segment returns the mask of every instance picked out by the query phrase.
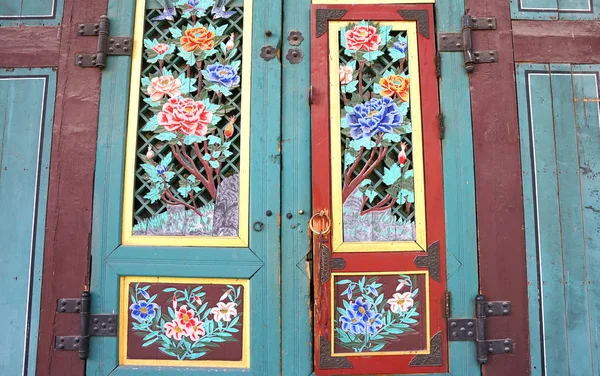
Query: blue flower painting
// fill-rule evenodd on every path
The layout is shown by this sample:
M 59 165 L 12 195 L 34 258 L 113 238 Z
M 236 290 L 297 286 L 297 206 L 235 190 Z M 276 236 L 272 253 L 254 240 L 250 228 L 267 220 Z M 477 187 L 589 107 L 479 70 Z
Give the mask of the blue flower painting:
M 338 298 L 336 300 L 336 314 L 334 318 L 334 341 L 338 352 L 370 352 L 403 350 L 402 337 L 420 330 L 419 314 L 419 307 L 421 303 L 418 286 L 419 280 L 416 275 L 411 276 L 403 274 L 368 277 L 364 276 L 355 276 L 335 281 Z M 349 289 L 355 297 L 354 301 L 348 294 Z
M 232 66 L 228 65 L 223 65 L 219 63 L 215 63 L 207 66 L 206 71 L 206 78 L 210 81 L 217 84 L 230 88 L 238 86 L 240 82 L 240 77 L 237 72 Z
M 131 313 L 131 317 L 141 322 L 151 320 L 155 317 L 156 313 L 157 305 L 153 303 L 149 303 L 144 300 L 139 300 L 138 302 L 133 304 L 130 307 Z
M 390 97 L 374 98 L 365 103 L 356 105 L 352 110 L 346 114 L 346 125 L 350 127 L 350 134 L 355 139 L 360 139 L 364 137 L 371 137 L 378 133 L 391 133 L 393 129 L 398 127 L 402 124 L 403 118 L 399 111 L 398 107 Z

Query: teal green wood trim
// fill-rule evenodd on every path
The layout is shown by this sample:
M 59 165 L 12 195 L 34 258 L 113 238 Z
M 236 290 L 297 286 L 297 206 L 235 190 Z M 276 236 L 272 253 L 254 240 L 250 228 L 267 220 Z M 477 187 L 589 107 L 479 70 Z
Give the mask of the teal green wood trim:
M 265 265 L 253 278 L 251 284 L 251 371 L 258 375 L 279 375 L 281 371 L 281 278 L 280 263 L 281 259 L 280 232 L 276 216 L 267 217 L 265 213 L 268 209 L 275 213 L 281 206 L 281 197 L 276 191 L 281 183 L 281 156 L 279 148 L 281 133 L 281 85 L 282 73 L 279 59 L 265 60 L 260 57 L 261 48 L 267 44 L 276 44 L 282 37 L 282 23 L 283 15 L 282 2 L 278 0 L 254 0 L 253 5 L 253 26 L 251 102 L 250 177 L 250 248 Z M 264 222 L 264 229 L 259 232 L 252 230 L 252 224 L 258 221 Z M 271 30 L 271 37 L 265 36 L 265 30 Z
M 598 18 L 599 13 L 600 1 L 596 0 L 511 0 L 511 15 L 513 19 L 548 20 L 593 20 Z
M 32 210 L 33 231 L 32 238 L 26 239 L 30 244 L 32 255 L 27 268 L 30 276 L 24 276 L 23 281 L 29 280 L 29 311 L 28 316 L 29 326 L 27 343 L 20 347 L 13 341 L 10 346 L 5 346 L 5 350 L 2 358 L 11 362 L 1 362 L 6 365 L 1 368 L 3 372 L 12 372 L 7 367 L 9 363 L 18 366 L 20 370 L 23 363 L 25 367 L 25 374 L 29 376 L 35 375 L 38 337 L 42 270 L 43 264 L 44 241 L 50 157 L 56 88 L 56 72 L 48 68 L 41 69 L 17 69 L 0 72 L 0 80 L 10 80 L 15 83 L 14 90 L 25 95 L 29 103 L 16 103 L 18 110 L 14 116 L 29 116 L 33 114 L 25 109 L 29 107 L 39 118 L 33 117 L 17 120 L 23 122 L 39 121 L 36 140 L 35 147 L 37 151 L 36 162 L 37 187 L 32 186 L 34 196 Z M 7 108 L 0 103 L 0 113 L 3 113 L 5 125 L 9 123 Z M 39 106 L 31 107 L 39 94 L 31 90 L 40 89 Z M 3 138 L 4 133 L 0 132 L 0 161 L 2 160 Z M 14 102 L 18 97 L 4 93 L 8 102 Z M 14 359 L 22 359 L 25 353 L 26 360 L 20 363 Z M 19 81 L 28 85 L 17 87 Z M 34 88 L 34 80 L 40 81 Z M 26 173 L 20 174 L 20 180 Z M 10 352 L 13 348 L 17 353 Z M 12 245 L 17 249 L 16 243 Z M 25 210 L 22 205 L 20 209 Z
M 218 374 L 230 376 L 243 376 L 256 375 L 248 370 L 229 369 L 209 370 L 203 370 L 196 368 L 168 367 L 146 367 L 122 366 L 111 373 L 111 376 L 126 376 L 135 374 L 141 376 L 155 376 L 157 373 L 164 374 L 182 376 L 194 376 L 206 374 Z
M 477 236 L 476 223 L 474 161 L 472 135 L 469 82 L 464 69 L 464 61 L 462 55 L 453 53 L 441 53 L 442 59 L 441 67 L 440 94 L 441 111 L 445 118 L 446 130 L 443 142 L 444 199 L 445 203 L 448 289 L 451 294 L 451 313 L 453 317 L 474 317 L 474 300 L 478 292 Z M 476 350 L 473 342 L 449 342 L 449 354 L 450 372 L 455 375 L 468 376 L 481 374 L 480 367 L 474 355 Z M 441 1 L 436 4 L 436 19 L 438 32 L 459 32 L 461 28 L 461 19 L 465 11 L 463 1 Z
M 59 25 L 62 19 L 64 0 L 0 0 L 0 26 L 14 26 L 25 25 L 32 26 Z
M 286 39 L 290 31 L 297 30 L 303 34 L 304 40 L 299 47 L 305 55 L 300 64 L 292 64 L 283 58 L 283 105 L 282 138 L 281 142 L 282 158 L 281 250 L 282 256 L 281 266 L 282 272 L 282 371 L 284 375 L 296 376 L 306 376 L 313 371 L 313 361 L 311 313 L 310 275 L 312 271 L 312 265 L 305 260 L 310 248 L 307 222 L 311 215 L 311 182 L 310 107 L 308 101 L 308 91 L 310 84 L 310 0 L 286 0 L 283 5 L 285 14 L 282 57 L 292 48 Z M 286 217 L 289 212 L 292 216 L 291 220 Z M 299 210 L 305 211 L 301 216 Z
M 527 71 L 535 71 L 548 72 L 548 66 L 536 64 L 517 64 L 517 85 L 519 120 L 523 189 L 526 249 L 527 269 L 528 281 L 530 340 L 531 366 L 532 376 L 541 376 L 543 372 L 541 323 L 540 316 L 540 288 L 538 278 L 538 265 L 536 225 L 537 215 L 535 209 L 535 179 L 529 122 L 529 103 Z
M 600 214 L 598 210 L 600 206 L 600 198 L 598 191 L 600 185 L 596 174 L 600 169 L 600 151 L 597 147 L 600 143 L 600 111 L 597 103 L 576 101 L 577 132 L 579 164 L 576 165 L 581 173 L 579 177 L 581 193 L 581 202 L 583 226 L 583 250 L 587 271 L 587 280 L 586 286 L 589 302 L 589 316 L 588 320 L 590 327 L 592 351 L 592 374 L 597 374 L 600 368 L 600 354 L 597 350 L 600 345 L 600 339 L 594 334 L 600 332 L 600 285 L 597 271 L 600 270 L 600 241 L 597 231 L 597 225 L 600 221 Z M 598 77 L 600 73 L 600 65 L 577 65 L 572 68 L 574 75 L 574 90 L 576 98 L 599 98 Z M 596 76 L 592 79 L 588 76 L 579 76 L 579 72 L 592 73 Z
M 576 134 L 578 125 L 582 120 L 584 113 L 576 113 L 574 98 L 574 82 L 570 65 L 559 65 L 555 64 L 550 66 L 551 74 L 554 127 L 557 155 L 557 167 L 559 190 L 559 211 L 561 234 L 561 245 L 563 262 L 565 311 L 567 325 L 568 355 L 569 369 L 574 373 L 578 369 L 582 371 L 592 369 L 592 359 L 590 341 L 585 339 L 590 338 L 588 297 L 587 292 L 587 276 L 586 261 L 583 235 L 583 224 L 580 186 L 574 182 L 579 182 L 580 178 L 578 147 Z M 593 73 L 592 83 L 596 77 Z

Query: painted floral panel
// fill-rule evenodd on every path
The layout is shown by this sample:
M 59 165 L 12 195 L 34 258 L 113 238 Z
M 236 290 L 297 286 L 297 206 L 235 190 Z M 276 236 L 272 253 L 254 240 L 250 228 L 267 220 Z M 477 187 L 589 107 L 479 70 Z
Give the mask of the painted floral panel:
M 426 279 L 425 274 L 353 275 L 334 275 L 333 299 L 335 308 L 334 317 L 334 353 L 385 353 L 423 350 L 427 348 L 427 316 Z
M 339 78 L 341 114 L 342 168 L 343 242 L 410 241 L 416 240 L 414 176 L 412 152 L 412 126 L 410 112 L 410 73 L 408 67 L 408 50 L 417 46 L 409 46 L 406 32 L 393 30 L 392 26 L 364 21 L 357 23 L 351 23 L 340 29 Z
M 232 284 L 187 284 L 149 283 L 137 282 L 129 284 L 129 309 L 127 347 L 127 359 L 133 359 L 241 361 L 243 353 L 243 340 L 244 330 L 243 326 L 244 304 L 244 286 Z
M 240 158 L 240 138 L 242 115 L 241 100 L 243 7 L 228 7 L 229 0 L 162 0 L 163 8 L 147 10 L 145 27 L 137 145 L 136 178 L 134 186 L 133 235 L 208 236 L 237 236 L 239 224 Z

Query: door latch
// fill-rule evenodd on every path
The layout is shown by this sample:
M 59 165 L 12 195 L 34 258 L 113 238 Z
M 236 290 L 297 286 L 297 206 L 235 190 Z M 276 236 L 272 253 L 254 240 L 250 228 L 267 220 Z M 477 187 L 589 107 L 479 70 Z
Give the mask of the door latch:
M 78 351 L 80 359 L 84 360 L 88 358 L 89 352 L 89 336 L 108 336 L 117 337 L 118 315 L 114 314 L 90 314 L 91 294 L 87 291 L 82 293 L 81 298 L 72 299 L 62 298 L 58 300 L 57 309 L 57 313 L 79 313 L 81 318 L 80 325 L 80 336 L 56 336 L 55 347 L 56 350 L 70 351 Z
M 476 341 L 477 360 L 481 364 L 486 364 L 490 354 L 505 354 L 513 352 L 513 343 L 512 339 L 497 339 L 489 340 L 485 338 L 486 321 L 486 317 L 491 316 L 507 316 L 511 314 L 511 301 L 486 301 L 483 295 L 476 296 L 476 318 L 468 318 L 448 319 L 448 341 Z
M 438 50 L 441 52 L 463 52 L 464 56 L 465 68 L 468 73 L 473 73 L 476 64 L 485 63 L 494 63 L 498 61 L 498 53 L 494 50 L 475 50 L 473 46 L 472 35 L 473 30 L 496 30 L 496 19 L 493 17 L 473 17 L 469 14 L 462 17 L 462 31 L 459 33 L 438 33 Z
M 94 24 L 79 24 L 79 36 L 97 36 L 97 51 L 93 54 L 77 54 L 75 58 L 75 65 L 82 67 L 94 67 L 104 69 L 106 65 L 106 60 L 107 56 L 116 55 L 131 55 L 132 41 L 132 37 L 121 37 L 109 35 L 110 24 L 107 16 L 104 15 L 100 17 L 99 22 Z

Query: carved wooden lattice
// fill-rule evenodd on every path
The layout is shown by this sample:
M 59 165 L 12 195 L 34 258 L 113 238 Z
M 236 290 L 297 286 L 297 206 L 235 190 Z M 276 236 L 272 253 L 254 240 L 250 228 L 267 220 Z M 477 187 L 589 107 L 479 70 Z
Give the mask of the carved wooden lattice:
M 412 145 L 412 130 L 409 93 L 410 81 L 408 44 L 406 31 L 392 30 L 378 24 L 364 22 L 350 24 L 340 31 L 340 70 L 341 96 L 340 101 L 342 125 L 341 136 L 343 182 L 344 222 L 344 241 L 415 240 L 415 202 Z M 394 109 L 401 114 L 399 122 L 392 124 L 393 128 L 371 134 L 351 135 L 352 126 L 348 126 L 348 113 L 354 113 L 353 106 L 370 106 L 370 99 L 379 99 L 392 98 Z M 360 51 L 357 56 L 346 40 L 354 31 L 370 33 L 370 37 L 379 41 L 379 47 L 371 52 Z M 365 221 L 378 230 L 371 231 L 371 236 L 361 233 Z M 348 187 L 352 181 L 361 181 L 356 188 Z M 371 146 L 366 144 L 367 140 L 371 142 Z M 377 138 L 383 136 L 382 141 Z
M 142 60 L 139 117 L 137 134 L 133 210 L 133 235 L 237 235 L 237 218 L 228 233 L 218 232 L 213 225 L 216 196 L 219 185 L 229 177 L 236 177 L 240 170 L 241 99 L 243 7 L 232 7 L 225 10 L 229 13 L 220 17 L 211 12 L 214 1 L 172 1 L 176 14 L 168 18 L 169 9 L 146 9 L 144 30 L 145 50 Z M 181 89 L 181 96 L 198 102 L 204 100 L 219 106 L 218 110 L 213 111 L 213 121 L 205 135 L 195 143 L 182 141 L 190 132 L 175 132 L 180 142 L 167 138 L 168 129 L 156 128 L 158 113 L 171 96 L 165 95 L 161 101 L 152 101 L 148 80 L 169 74 L 176 78 L 181 77 L 182 88 L 193 89 L 188 93 Z M 186 56 L 181 45 L 186 30 L 199 25 L 214 32 L 213 47 L 214 52 L 208 53 L 201 48 Z M 232 62 L 237 63 L 234 67 L 237 83 L 229 86 L 221 85 L 219 90 L 210 90 L 215 83 L 209 81 L 206 72 L 207 67 L 217 64 L 232 66 Z M 174 173 L 173 177 L 162 185 L 152 181 L 147 165 L 159 166 L 167 158 L 169 163 L 164 174 Z M 172 50 L 156 58 L 160 48 L 157 44 L 171 46 Z M 199 181 L 189 169 L 195 169 L 208 183 Z M 176 221 L 172 220 L 174 215 L 181 217 Z M 196 90 L 200 82 L 203 90 Z M 209 6 L 205 9 L 200 8 L 204 4 Z

